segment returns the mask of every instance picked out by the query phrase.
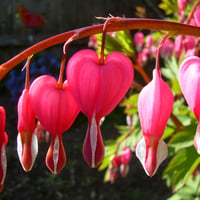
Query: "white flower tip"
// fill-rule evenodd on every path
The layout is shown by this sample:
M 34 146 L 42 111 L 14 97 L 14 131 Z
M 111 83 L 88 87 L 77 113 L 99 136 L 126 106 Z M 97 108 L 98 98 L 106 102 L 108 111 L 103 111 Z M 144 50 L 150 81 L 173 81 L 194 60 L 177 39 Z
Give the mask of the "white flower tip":
M 0 181 L 0 192 L 3 188 L 3 186 L 6 175 L 7 169 L 7 162 L 6 151 L 5 146 L 3 143 L 1 150 L 1 161 L 2 173 L 3 175 Z
M 18 133 L 17 138 L 17 151 L 20 162 L 24 170 L 25 171 L 27 172 L 31 170 L 32 168 L 38 153 L 38 142 L 37 137 L 34 133 L 32 136 L 31 140 L 31 144 L 22 144 L 21 137 L 20 133 Z
M 194 141 L 194 145 L 196 150 L 199 155 L 200 153 L 200 125 L 198 124 L 195 136 Z
M 147 175 L 151 177 L 155 174 L 158 168 L 163 161 L 167 158 L 168 152 L 168 148 L 165 142 L 161 139 L 159 141 L 158 148 L 157 146 L 156 161 L 156 165 L 153 170 L 154 171 L 149 172 L 145 164 L 146 156 L 146 146 L 144 137 L 142 137 L 142 138 L 138 143 L 136 147 L 136 155 L 138 159 L 139 159 Z

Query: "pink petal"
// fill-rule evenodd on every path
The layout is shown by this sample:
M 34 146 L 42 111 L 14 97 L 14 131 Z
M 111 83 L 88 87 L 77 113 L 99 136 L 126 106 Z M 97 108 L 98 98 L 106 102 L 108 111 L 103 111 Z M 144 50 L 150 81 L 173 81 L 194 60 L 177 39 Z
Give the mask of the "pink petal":
M 172 110 L 173 104 L 173 95 L 169 87 L 161 78 L 160 73 L 156 68 L 153 72 L 153 79 L 149 84 L 145 86 L 139 95 L 138 104 L 138 110 L 142 128 L 143 134 L 145 136 L 151 136 L 155 137 L 159 139 L 162 137 L 166 124 L 170 116 Z
M 96 103 L 98 97 L 98 93 L 100 85 L 100 75 L 98 61 L 98 57 L 95 51 L 89 50 L 81 50 L 73 55 L 69 61 L 67 67 L 67 79 L 69 83 L 70 89 L 79 107 L 83 113 L 87 116 L 93 117 L 92 116 L 93 114 L 95 109 Z
M 181 65 L 179 71 L 179 75 L 178 75 L 181 88 L 185 98 L 190 108 L 194 113 L 198 120 L 200 119 L 200 91 L 200 58 L 196 56 L 192 56 L 187 58 L 186 58 Z
M 0 106 L 0 192 L 1 192 L 3 188 L 4 182 L 6 175 L 7 167 L 7 163 L 6 150 L 5 148 L 7 144 L 8 138 L 8 137 L 5 131 L 6 115 L 6 113 L 4 107 Z
M 91 121 L 89 121 L 89 125 L 88 128 L 84 142 L 83 147 L 83 156 L 88 165 L 93 168 L 98 166 L 101 162 L 103 160 L 104 154 L 104 145 L 100 129 L 99 124 L 99 122 L 97 123 L 95 118 L 93 117 Z
M 108 115 L 117 105 L 122 99 L 130 87 L 132 83 L 134 74 L 133 71 L 133 67 L 131 61 L 124 54 L 117 52 L 111 52 L 106 58 L 105 63 L 104 65 L 100 65 L 99 68 L 101 69 L 100 74 L 100 85 L 98 93 L 98 99 L 97 99 L 95 112 L 97 118 L 101 118 L 104 116 Z
M 50 171 L 55 174 L 59 173 L 64 167 L 66 163 L 66 156 L 63 144 L 62 139 L 60 135 L 59 135 L 55 137 L 52 137 L 51 143 L 48 151 L 46 157 L 46 164 Z
M 200 26 L 200 7 L 199 7 L 195 10 L 194 14 L 194 18 L 197 25 L 198 26 Z
M 32 84 L 30 88 L 30 92 L 31 102 L 33 109 L 38 119 L 42 125 L 44 129 L 48 131 L 55 136 L 60 135 L 70 127 L 79 113 L 79 109 L 69 89 L 67 80 L 63 84 L 63 89 L 58 89 L 57 82 L 55 78 L 51 76 L 44 75 L 36 79 Z
M 21 134 L 26 136 L 27 134 L 29 135 L 33 134 L 35 127 L 35 113 L 33 111 L 32 106 L 30 100 L 29 90 L 28 89 L 24 89 L 19 99 L 18 104 L 18 130 L 20 133 Z
M 121 155 L 121 163 L 127 165 L 129 164 L 131 157 L 131 152 L 130 148 L 126 147 L 123 147 Z

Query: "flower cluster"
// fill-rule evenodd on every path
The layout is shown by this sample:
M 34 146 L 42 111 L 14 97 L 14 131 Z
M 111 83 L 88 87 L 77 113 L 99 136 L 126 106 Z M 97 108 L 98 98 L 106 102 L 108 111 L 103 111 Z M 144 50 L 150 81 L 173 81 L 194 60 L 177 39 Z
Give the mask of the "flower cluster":
M 126 177 L 127 174 L 129 170 L 129 163 L 131 159 L 131 151 L 129 147 L 124 146 L 120 155 L 116 155 L 116 153 L 111 160 L 111 164 L 109 168 L 110 173 L 109 175 L 109 179 L 111 183 L 114 183 L 116 179 L 117 178 L 118 178 L 121 173 L 122 177 Z
M 121 20 L 118 18 L 108 18 L 103 29 L 101 49 L 98 53 L 90 49 L 86 49 L 78 51 L 70 58 L 66 65 L 66 50 L 69 44 L 78 34 L 73 35 L 65 44 L 61 63 L 49 58 L 49 64 L 60 68 L 59 80 L 45 71 L 45 61 L 41 56 L 38 61 L 41 65 L 41 72 L 46 74 L 44 75 L 38 74 L 37 79 L 34 75 L 38 73 L 34 61 L 31 65 L 31 55 L 27 59 L 26 65 L 25 86 L 20 90 L 21 94 L 18 101 L 18 121 L 17 150 L 19 159 L 23 168 L 26 172 L 31 170 L 38 154 L 38 144 L 39 140 L 44 138 L 44 130 L 50 134 L 50 145 L 46 157 L 46 164 L 49 170 L 55 174 L 59 173 L 64 167 L 67 160 L 62 138 L 63 133 L 69 129 L 78 115 L 80 111 L 88 118 L 88 127 L 83 144 L 82 153 L 84 159 L 90 168 L 94 168 L 99 166 L 103 159 L 105 152 L 104 143 L 100 127 L 102 119 L 114 110 L 125 96 L 131 87 L 130 93 L 133 92 L 133 87 L 139 85 L 139 91 L 137 108 L 142 136 L 137 142 L 135 152 L 147 175 L 151 177 L 155 174 L 162 162 L 167 158 L 168 152 L 168 147 L 163 138 L 164 131 L 172 112 L 174 101 L 174 95 L 168 85 L 162 77 L 161 70 L 159 66 L 159 57 L 165 58 L 169 58 L 173 55 L 179 60 L 183 54 L 185 59 L 180 66 L 178 77 L 183 95 L 198 121 L 196 133 L 194 140 L 194 145 L 198 153 L 200 153 L 200 108 L 199 104 L 200 98 L 199 92 L 200 76 L 200 60 L 197 46 L 198 42 L 198 38 L 186 35 L 168 39 L 171 34 L 165 35 L 159 42 L 159 47 L 155 46 L 155 42 L 151 34 L 146 36 L 141 32 L 136 32 L 132 40 L 128 40 L 129 44 L 124 48 L 118 44 L 120 51 L 107 52 L 104 56 L 106 27 L 108 22 Z M 120 154 L 116 150 L 110 162 L 109 172 L 109 180 L 113 183 L 120 174 L 124 177 L 127 175 L 131 156 L 131 148 L 124 146 Z M 6 172 L 6 154 L 5 149 L 8 139 L 5 129 L 5 119 L 6 117 L 4 108 L 0 106 L 0 190 L 2 190 Z M 147 76 L 143 69 L 148 60 L 154 58 L 157 60 L 152 73 L 152 79 Z M 193 16 L 188 23 L 197 26 L 199 25 L 199 15 L 200 9 L 197 8 Z M 137 83 L 134 70 L 137 70 L 143 77 L 146 83 L 143 87 Z M 17 93 L 14 85 L 14 71 L 7 83 L 7 86 L 14 89 L 13 95 Z M 179 1 L 179 14 L 182 16 L 187 1 Z M 90 47 L 98 48 L 96 38 L 91 35 L 89 43 Z M 128 120 L 129 129 L 132 128 L 133 121 L 130 114 Z M 109 32 L 108 34 L 115 39 L 119 37 L 118 33 Z M 127 134 L 120 142 L 124 141 L 133 132 L 129 130 L 129 135 Z M 133 104 L 129 102 L 126 107 L 131 108 Z M 64 70 L 66 66 L 66 79 L 64 80 Z M 120 37 L 128 32 L 121 32 Z M 128 47 L 134 45 L 134 50 Z

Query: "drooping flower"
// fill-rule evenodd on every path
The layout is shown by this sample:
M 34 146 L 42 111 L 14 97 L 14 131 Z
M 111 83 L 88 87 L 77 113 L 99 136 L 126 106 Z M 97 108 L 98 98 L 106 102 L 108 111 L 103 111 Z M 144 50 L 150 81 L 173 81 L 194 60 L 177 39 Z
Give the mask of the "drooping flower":
M 146 47 L 142 49 L 142 50 L 138 55 L 138 59 L 141 64 L 144 65 L 146 64 L 150 55 L 150 51 L 148 47 L 147 49 Z
M 178 35 L 175 40 L 174 47 L 174 51 L 179 59 L 179 57 L 180 57 L 183 51 L 185 51 L 187 55 L 187 52 L 195 48 L 195 37 L 191 36 L 186 36 Z
M 136 46 L 137 51 L 140 52 L 142 49 L 142 47 L 144 43 L 144 34 L 141 32 L 136 32 L 134 36 L 134 42 Z
M 170 58 L 172 55 L 174 47 L 174 44 L 169 40 L 171 39 L 167 39 L 162 46 L 160 50 L 160 54 L 163 58 L 167 59 L 165 58 Z
M 145 45 L 147 48 L 151 48 L 151 47 L 153 44 L 154 43 L 153 38 L 151 34 L 150 34 L 146 36 L 146 40 Z
M 183 14 L 186 6 L 188 2 L 188 0 L 177 0 L 178 7 L 178 11 L 179 15 Z
M 38 153 L 38 141 L 36 135 L 34 134 L 35 126 L 35 114 L 34 114 L 30 100 L 29 89 L 28 90 L 27 88 L 23 90 L 18 102 L 18 133 L 19 131 L 17 138 L 17 150 L 19 159 L 23 168 L 26 172 L 31 170 L 35 160 Z
M 200 26 L 200 7 L 199 7 L 195 10 L 194 15 L 194 19 L 196 23 L 197 26 Z
M 111 163 L 109 167 L 109 181 L 113 184 L 118 177 L 119 177 L 120 173 L 121 157 L 120 155 L 115 154 L 111 159 Z
M 129 148 L 125 146 L 126 147 L 123 147 L 121 155 L 121 162 L 120 171 L 122 176 L 125 177 L 126 177 L 127 174 L 129 170 L 129 164 L 131 157 L 131 152 L 130 148 Z
M 5 131 L 6 115 L 6 113 L 4 107 L 0 106 L 0 191 L 2 191 L 4 185 L 4 181 L 6 176 L 7 166 L 6 150 L 5 148 L 8 142 L 8 137 L 6 132 Z
M 117 52 L 113 52 L 108 55 L 105 60 L 104 64 L 99 64 L 98 56 L 95 51 L 89 50 L 81 50 L 72 56 L 68 63 L 67 68 L 67 78 L 69 82 L 69 86 L 72 93 L 75 98 L 78 105 L 81 111 L 87 116 L 89 123 L 87 133 L 84 141 L 83 148 L 83 157 L 90 167 L 97 167 L 103 159 L 104 155 L 104 146 L 99 125 L 101 118 L 109 114 L 117 105 L 123 97 L 131 85 L 133 78 L 133 67 L 131 62 L 124 54 Z
M 193 56 L 186 58 L 182 63 L 179 70 L 179 76 L 178 74 L 180 86 L 187 103 L 192 111 L 195 115 L 198 121 L 198 124 L 194 141 L 194 145 L 198 153 L 200 154 L 200 58 L 196 56 Z
M 173 95 L 168 85 L 162 80 L 161 75 L 159 69 L 153 69 L 153 77 L 152 81 L 143 88 L 139 96 L 138 103 L 138 108 L 139 116 L 141 124 L 143 136 L 142 138 L 138 143 L 136 147 L 136 155 L 139 159 L 143 166 L 147 175 L 152 176 L 154 175 L 162 161 L 167 157 L 168 151 L 167 146 L 163 140 L 162 141 L 162 137 L 167 122 L 170 116 L 172 110 L 173 104 Z
M 69 129 L 72 124 L 80 111 L 69 89 L 68 82 L 66 81 L 62 84 L 62 88 L 58 88 L 58 84 L 55 78 L 48 75 L 44 75 L 37 78 L 31 85 L 29 94 L 30 92 L 31 103 L 34 111 L 38 119 L 45 130 L 51 133 L 52 137 L 51 142 L 46 158 L 46 163 L 48 167 L 52 173 L 59 173 L 64 166 L 66 162 L 66 157 L 64 148 L 62 140 L 62 134 L 68 129 Z

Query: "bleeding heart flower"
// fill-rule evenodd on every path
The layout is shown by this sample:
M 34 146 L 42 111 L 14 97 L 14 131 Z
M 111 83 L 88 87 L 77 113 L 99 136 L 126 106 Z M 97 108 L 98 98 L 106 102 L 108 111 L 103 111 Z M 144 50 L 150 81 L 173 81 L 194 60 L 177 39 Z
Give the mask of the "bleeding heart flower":
M 180 14 L 184 13 L 184 10 L 188 2 L 188 0 L 177 0 L 178 8 L 178 13 Z
M 103 159 L 104 155 L 104 146 L 99 125 L 101 118 L 109 114 L 113 110 L 123 97 L 131 85 L 133 78 L 133 67 L 131 62 L 124 54 L 117 52 L 110 53 L 106 58 L 104 64 L 99 64 L 98 56 L 95 51 L 89 50 L 81 50 L 72 56 L 68 63 L 67 68 L 67 78 L 69 82 L 69 86 L 72 93 L 75 98 L 78 105 L 81 110 L 88 118 L 89 124 L 87 132 L 83 146 L 83 155 L 85 160 L 90 167 L 97 167 Z
M 51 143 L 46 157 L 46 163 L 48 167 L 52 173 L 59 173 L 64 166 L 66 162 L 66 158 L 61 135 L 68 129 L 69 129 L 72 124 L 79 113 L 79 109 L 69 89 L 67 80 L 64 82 L 61 89 L 58 88 L 58 84 L 55 78 L 47 75 L 43 75 L 36 79 L 32 84 L 30 88 L 30 92 L 31 102 L 33 109 L 37 117 L 44 129 L 51 133 L 52 137 Z
M 162 79 L 160 73 L 159 69 L 154 69 L 153 74 L 153 80 L 143 88 L 139 96 L 138 103 L 138 111 L 142 129 L 143 137 L 138 143 L 136 147 L 136 155 L 139 159 L 143 166 L 148 176 L 152 176 L 154 175 L 162 161 L 167 157 L 167 146 L 161 138 L 164 132 L 165 127 L 172 110 L 173 104 L 173 95 L 169 87 Z
M 171 39 L 167 39 L 162 46 L 160 50 L 160 55 L 165 59 L 170 58 L 172 55 L 174 47 L 174 44 L 169 40 Z
M 187 103 L 192 111 L 195 115 L 198 120 L 198 124 L 194 141 L 194 145 L 198 153 L 200 154 L 200 106 L 200 58 L 196 56 L 193 56 L 186 58 L 182 63 L 179 70 L 179 81 L 182 91 Z
M 6 113 L 4 107 L 0 106 L 0 191 L 2 191 L 4 183 L 5 177 L 6 177 L 7 165 L 6 150 L 5 148 L 8 142 L 8 137 L 6 132 L 5 131 L 6 115 Z
M 21 96 L 20 97 L 18 103 L 18 133 L 19 131 L 17 138 L 17 148 L 18 156 L 22 166 L 25 171 L 30 171 L 33 165 L 37 155 L 38 151 L 38 143 L 36 135 L 34 134 L 35 126 L 35 115 L 32 109 L 32 106 L 30 100 L 29 91 L 28 89 L 24 89 Z
M 130 148 L 129 148 L 125 146 L 124 146 L 122 150 L 121 157 L 121 162 L 120 171 L 122 176 L 125 177 L 126 177 L 127 173 L 128 175 L 129 168 L 129 164 L 131 157 L 131 152 Z
M 130 148 L 126 147 L 123 147 L 121 155 L 121 163 L 125 165 L 128 165 L 130 161 L 131 157 L 131 152 Z
M 109 179 L 112 184 L 113 184 L 118 177 L 119 177 L 120 173 L 121 157 L 121 156 L 116 154 L 112 157 L 111 162 L 111 163 L 109 167 Z
M 140 52 L 144 43 L 144 34 L 141 32 L 136 32 L 134 36 L 134 42 L 136 46 L 137 51 Z
M 197 7 L 197 8 L 194 13 L 194 19 L 198 27 L 199 25 L 200 27 L 200 7 Z

